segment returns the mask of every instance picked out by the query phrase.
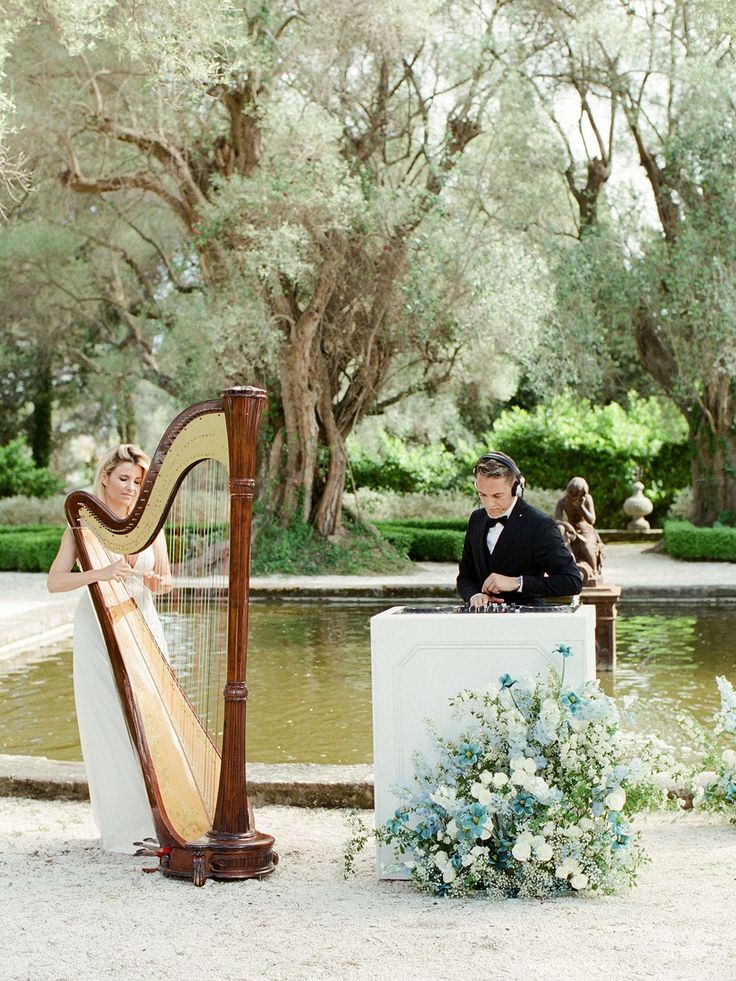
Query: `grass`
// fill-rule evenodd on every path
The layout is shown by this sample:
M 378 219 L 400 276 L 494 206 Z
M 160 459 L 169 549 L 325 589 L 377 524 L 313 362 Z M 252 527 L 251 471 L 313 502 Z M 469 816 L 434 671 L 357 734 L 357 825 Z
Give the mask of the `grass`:
M 408 558 L 387 541 L 365 525 L 347 515 L 344 519 L 344 531 L 337 539 L 327 540 L 319 536 L 310 525 L 295 521 L 283 529 L 274 521 L 256 524 L 252 552 L 251 575 L 295 574 L 310 575 L 347 575 L 406 572 L 413 566 Z

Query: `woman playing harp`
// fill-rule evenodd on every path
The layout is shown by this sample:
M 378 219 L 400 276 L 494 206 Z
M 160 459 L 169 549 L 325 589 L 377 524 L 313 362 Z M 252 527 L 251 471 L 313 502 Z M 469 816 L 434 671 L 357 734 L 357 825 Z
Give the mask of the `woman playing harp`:
M 160 848 L 156 850 L 163 874 L 190 879 L 199 886 L 209 877 L 224 879 L 262 877 L 274 869 L 273 837 L 255 830 L 247 794 L 245 765 L 247 636 L 251 525 L 257 427 L 266 397 L 261 389 L 242 387 L 227 390 L 221 398 L 191 406 L 174 419 L 159 443 L 146 476 L 134 466 L 128 477 L 143 480 L 136 498 L 126 487 L 127 502 L 116 513 L 93 495 L 77 492 L 68 497 L 65 506 L 81 570 L 94 573 L 87 581 L 130 736 L 141 764 L 143 779 Z M 167 647 L 151 603 L 129 586 L 136 572 L 149 577 L 145 586 L 168 593 L 159 609 L 169 642 Z M 69 589 L 82 580 L 70 581 L 73 551 L 68 544 L 64 563 L 52 571 L 65 574 L 56 584 Z M 116 562 L 118 557 L 141 555 L 130 569 Z M 150 548 L 151 566 L 138 565 Z M 168 558 L 160 535 L 165 526 Z M 169 558 L 174 579 L 168 577 Z
M 88 591 L 84 589 L 75 615 L 73 650 L 73 675 L 76 711 L 93 813 L 105 850 L 132 854 L 135 842 L 156 836 L 140 763 L 132 743 L 113 676 L 107 650 Z M 85 587 L 94 582 L 115 581 L 125 584 L 162 649 L 166 649 L 162 628 L 153 602 L 152 592 L 164 592 L 170 588 L 170 570 L 164 535 L 160 532 L 153 544 L 137 555 L 109 554 L 109 564 L 85 571 L 71 571 L 78 560 L 77 548 L 71 529 L 66 529 L 48 576 L 49 592 L 60 592 Z M 142 450 L 131 444 L 122 444 L 107 454 L 98 467 L 93 492 L 114 516 L 121 518 L 128 516 L 136 501 L 150 462 Z

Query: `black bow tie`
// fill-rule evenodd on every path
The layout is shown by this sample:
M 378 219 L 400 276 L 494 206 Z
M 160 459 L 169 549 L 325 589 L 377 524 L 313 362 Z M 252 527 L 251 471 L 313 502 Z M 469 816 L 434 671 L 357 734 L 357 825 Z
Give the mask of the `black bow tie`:
M 509 515 L 503 515 L 497 518 L 488 518 L 490 527 L 494 527 L 498 523 L 505 525 L 508 521 Z

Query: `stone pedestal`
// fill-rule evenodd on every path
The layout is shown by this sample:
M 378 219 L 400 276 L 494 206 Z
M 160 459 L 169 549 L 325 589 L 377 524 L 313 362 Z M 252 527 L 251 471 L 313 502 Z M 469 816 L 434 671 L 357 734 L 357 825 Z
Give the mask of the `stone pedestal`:
M 525 613 L 461 614 L 450 612 L 404 613 L 400 606 L 372 617 L 371 624 L 375 813 L 378 826 L 390 819 L 401 802 L 397 788 L 412 785 L 415 770 L 413 756 L 417 751 L 431 763 L 436 759 L 436 745 L 426 726 L 429 720 L 439 734 L 453 739 L 458 733 L 458 722 L 453 719 L 448 701 L 464 689 L 479 690 L 491 685 L 497 688 L 501 674 L 509 673 L 518 680 L 553 668 L 560 672 L 563 658 L 551 653 L 557 643 L 567 644 L 572 652 L 565 665 L 565 683 L 572 687 L 595 677 L 595 609 L 583 606 L 574 611 Z M 408 878 L 406 869 L 393 869 L 393 848 L 378 846 L 378 874 L 380 878 Z
M 584 587 L 581 594 L 581 600 L 584 605 L 594 606 L 596 613 L 595 641 L 596 655 L 596 667 L 598 671 L 616 670 L 616 641 L 615 622 L 617 615 L 617 602 L 621 594 L 621 587 L 611 584 L 605 584 Z

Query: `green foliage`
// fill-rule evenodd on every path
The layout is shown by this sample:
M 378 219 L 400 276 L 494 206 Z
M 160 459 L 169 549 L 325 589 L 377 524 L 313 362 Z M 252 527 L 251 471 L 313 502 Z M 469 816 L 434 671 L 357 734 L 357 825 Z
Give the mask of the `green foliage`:
M 384 432 L 381 437 L 380 457 L 371 460 L 360 448 L 351 454 L 351 467 L 356 486 L 400 492 L 416 492 L 425 493 L 458 488 L 467 483 L 472 451 L 468 450 L 460 457 L 441 446 L 408 445 L 396 436 Z
M 414 561 L 456 562 L 461 559 L 465 530 L 453 530 L 438 528 L 426 528 L 415 525 L 381 522 L 380 527 L 381 533 L 396 549 L 405 553 Z
M 59 525 L 64 523 L 64 505 L 65 495 L 60 494 L 45 498 L 39 498 L 22 495 L 0 498 L 0 525 L 20 526 L 35 525 Z
M 689 459 L 690 449 L 686 441 L 684 421 L 660 400 L 630 397 L 628 410 L 615 402 L 600 407 L 566 393 L 532 410 L 515 408 L 503 413 L 487 436 L 487 444 L 512 456 L 520 466 L 530 484 L 542 487 L 565 487 L 573 476 L 583 476 L 587 481 L 596 506 L 598 527 L 623 527 L 626 519 L 621 507 L 630 494 L 632 482 L 637 478 L 645 484 L 646 493 L 655 506 L 651 519 L 655 525 L 662 520 L 677 490 L 688 484 L 690 479 Z
M 46 527 L 40 529 L 36 528 L 22 529 L 15 528 L 2 530 L 0 534 L 0 571 L 47 572 L 58 550 L 64 530 L 62 527 Z
M 377 536 L 363 525 L 349 518 L 345 522 L 345 535 L 339 540 L 327 540 L 317 534 L 312 526 L 295 520 L 283 529 L 275 521 L 262 519 L 255 524 L 251 571 L 253 575 L 311 575 L 328 574 L 343 575 L 388 572 L 405 572 L 407 568 L 406 558 L 386 540 Z
M 459 531 L 464 533 L 467 527 L 468 522 L 467 516 L 462 518 L 423 518 L 419 517 L 415 518 L 395 519 L 373 522 L 380 530 L 385 526 L 415 528 L 431 530 L 446 530 Z
M 736 562 L 736 528 L 726 527 L 715 527 L 709 528 L 695 527 L 691 523 L 673 521 L 665 523 L 664 532 L 665 551 L 673 558 L 682 560 L 717 561 Z
M 47 469 L 37 467 L 33 462 L 30 452 L 22 438 L 16 438 L 0 448 L 0 498 L 18 495 L 28 495 L 43 498 L 51 496 L 61 490 L 61 481 Z

